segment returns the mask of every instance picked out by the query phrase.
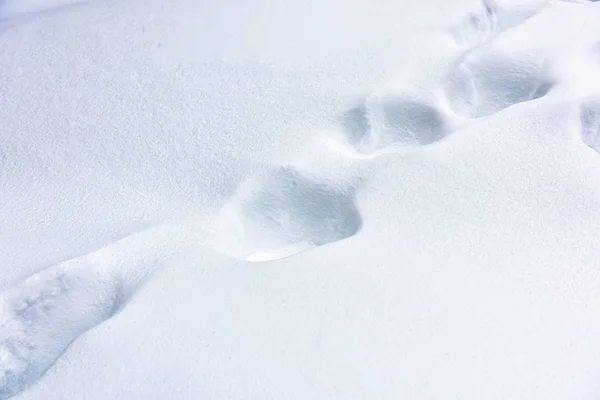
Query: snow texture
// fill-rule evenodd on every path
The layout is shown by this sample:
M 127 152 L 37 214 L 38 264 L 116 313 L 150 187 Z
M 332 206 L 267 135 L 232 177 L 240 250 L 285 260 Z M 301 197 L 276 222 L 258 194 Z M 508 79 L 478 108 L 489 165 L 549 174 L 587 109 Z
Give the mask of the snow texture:
M 319 399 L 596 399 L 600 391 L 600 246 L 600 10 L 600 5 L 585 0 L 379 1 L 362 4 L 335 0 L 282 3 L 272 0 L 253 0 L 249 2 L 6 0 L 0 3 L 0 265 L 0 399 Z

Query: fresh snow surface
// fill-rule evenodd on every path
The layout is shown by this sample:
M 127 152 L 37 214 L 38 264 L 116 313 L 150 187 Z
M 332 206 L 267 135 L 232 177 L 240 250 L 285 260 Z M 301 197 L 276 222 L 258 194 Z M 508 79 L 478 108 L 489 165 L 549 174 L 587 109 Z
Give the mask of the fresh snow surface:
M 330 399 L 593 400 L 600 394 L 600 2 L 581 0 L 325 0 L 289 1 L 267 0 L 0 0 L 0 369 L 0 400 L 213 399 Z

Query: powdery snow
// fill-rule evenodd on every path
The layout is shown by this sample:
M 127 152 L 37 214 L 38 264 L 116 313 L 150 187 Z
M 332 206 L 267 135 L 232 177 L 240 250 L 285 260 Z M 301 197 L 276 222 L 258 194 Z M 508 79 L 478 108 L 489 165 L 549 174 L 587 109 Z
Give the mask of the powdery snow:
M 253 1 L 5 1 L 0 3 L 0 188 L 0 378 L 0 399 L 508 399 L 596 399 L 600 391 L 600 246 L 600 4 L 593 1 L 528 0 L 347 2 L 336 0 L 299 2 Z

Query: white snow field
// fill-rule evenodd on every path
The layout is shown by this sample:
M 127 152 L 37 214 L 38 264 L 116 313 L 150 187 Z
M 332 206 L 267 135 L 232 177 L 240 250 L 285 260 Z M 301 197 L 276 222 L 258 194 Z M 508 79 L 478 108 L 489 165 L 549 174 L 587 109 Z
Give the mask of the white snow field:
M 600 395 L 600 2 L 579 0 L 305 0 L 0 0 L 0 400 L 215 399 L 593 400 Z

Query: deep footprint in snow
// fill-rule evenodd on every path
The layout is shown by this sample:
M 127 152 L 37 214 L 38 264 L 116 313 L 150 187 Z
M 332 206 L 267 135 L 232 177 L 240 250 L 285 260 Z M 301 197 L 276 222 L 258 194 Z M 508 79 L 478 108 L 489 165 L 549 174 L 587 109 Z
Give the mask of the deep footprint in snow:
M 0 295 L 0 399 L 7 399 L 20 392 L 40 378 L 73 341 L 84 332 L 111 316 L 118 305 L 120 298 L 120 282 L 107 276 L 102 276 L 102 261 L 87 257 L 81 257 L 49 268 L 34 275 L 16 287 Z
M 495 3 L 491 1 L 482 1 L 477 8 L 466 15 L 464 19 L 450 30 L 451 33 L 457 45 L 467 47 L 473 47 L 485 42 L 491 38 L 497 31 L 497 20 Z
M 289 167 L 279 167 L 269 172 L 255 176 L 240 185 L 237 192 L 223 208 L 217 221 L 218 237 L 218 247 L 225 253 L 236 258 L 254 262 L 280 259 L 308 249 L 345 239 L 353 235 L 360 229 L 362 222 L 361 217 L 354 203 L 352 193 L 346 193 L 334 189 Z
M 49 267 L 33 275 L 20 284 L 0 294 L 0 400 L 5 400 L 22 391 L 42 377 L 73 341 L 90 329 L 119 312 L 147 276 L 175 251 L 181 239 L 179 227 L 175 226 L 176 231 L 166 230 L 162 227 L 149 229 L 129 236 L 97 251 Z
M 515 104 L 540 98 L 548 93 L 553 85 L 548 69 L 543 63 L 515 57 L 505 57 L 495 52 L 483 49 L 469 54 L 455 66 L 448 78 L 446 88 L 446 95 L 449 106 L 457 115 L 467 118 L 475 118 L 487 116 Z
M 580 107 L 580 115 L 579 115 L 581 130 L 581 138 L 585 144 L 600 153 L 600 99 L 590 99 L 583 102 Z
M 390 146 L 423 146 L 436 142 L 445 136 L 450 130 L 447 118 L 443 113 L 433 105 L 407 97 L 395 95 L 369 96 L 357 105 L 342 113 L 341 120 L 342 129 L 347 135 L 348 141 L 353 148 L 362 153 L 372 153 Z
M 450 30 L 452 36 L 457 45 L 468 48 L 475 47 L 486 42 L 492 38 L 497 34 L 510 28 L 519 25 L 539 12 L 544 6 L 548 4 L 549 0 L 482 0 L 465 18 Z

